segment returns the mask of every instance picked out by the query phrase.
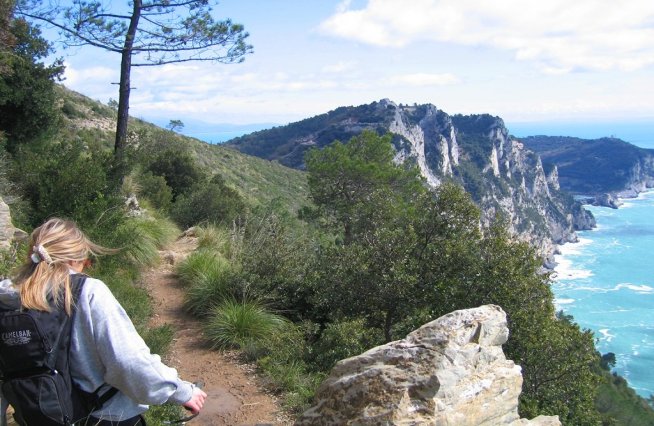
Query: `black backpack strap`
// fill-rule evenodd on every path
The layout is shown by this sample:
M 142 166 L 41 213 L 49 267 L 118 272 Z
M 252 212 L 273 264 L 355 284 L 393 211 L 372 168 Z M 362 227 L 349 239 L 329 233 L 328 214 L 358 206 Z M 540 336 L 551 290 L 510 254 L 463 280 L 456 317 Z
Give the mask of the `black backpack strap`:
M 61 308 L 59 314 L 63 317 L 61 320 L 60 327 L 57 333 L 56 338 L 52 343 L 52 347 L 53 349 L 48 356 L 47 363 L 51 368 L 54 368 L 56 364 L 58 355 L 60 352 L 67 353 L 68 348 L 59 347 L 63 344 L 61 340 L 65 333 L 70 331 L 76 311 L 76 305 L 81 294 L 82 288 L 87 276 L 83 274 L 72 274 L 70 277 L 70 286 L 72 293 L 72 312 L 69 317 Z
M 76 304 L 80 297 L 83 286 L 88 276 L 84 274 L 80 273 L 70 274 L 71 283 L 70 284 L 73 298 L 73 302 Z
M 94 406 L 94 410 L 100 409 L 100 408 L 114 396 L 118 393 L 118 389 L 114 387 L 110 387 L 107 391 L 100 396 L 98 395 L 100 388 L 93 392 L 93 396 L 95 397 Z

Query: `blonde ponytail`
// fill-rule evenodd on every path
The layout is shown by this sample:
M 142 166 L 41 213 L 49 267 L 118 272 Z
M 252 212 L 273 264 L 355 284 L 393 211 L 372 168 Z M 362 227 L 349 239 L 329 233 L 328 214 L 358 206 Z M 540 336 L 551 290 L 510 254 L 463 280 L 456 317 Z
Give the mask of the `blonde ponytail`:
M 70 262 L 83 262 L 91 255 L 109 254 L 116 251 L 99 246 L 91 242 L 73 222 L 56 218 L 52 218 L 33 231 L 30 238 L 30 251 L 28 260 L 20 269 L 15 280 L 16 284 L 20 287 L 20 295 L 21 303 L 24 308 L 50 312 L 49 296 L 53 299 L 56 306 L 63 307 L 69 315 L 72 311 L 72 293 L 70 285 Z

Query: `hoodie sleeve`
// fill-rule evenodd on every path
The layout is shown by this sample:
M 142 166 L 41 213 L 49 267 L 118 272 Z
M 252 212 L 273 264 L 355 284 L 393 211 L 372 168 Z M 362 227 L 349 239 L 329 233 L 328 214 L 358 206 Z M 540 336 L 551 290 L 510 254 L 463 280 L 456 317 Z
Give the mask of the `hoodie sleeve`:
M 182 404 L 188 401 L 192 396 L 193 389 L 191 384 L 180 379 L 176 370 L 165 365 L 158 355 L 151 354 L 148 347 L 138 333 L 124 310 L 108 288 L 103 282 L 92 278 L 87 278 L 78 306 L 79 319 L 82 323 L 82 333 L 87 335 L 85 340 L 95 342 L 94 358 L 102 365 L 103 380 L 140 404 L 161 404 L 167 402 Z

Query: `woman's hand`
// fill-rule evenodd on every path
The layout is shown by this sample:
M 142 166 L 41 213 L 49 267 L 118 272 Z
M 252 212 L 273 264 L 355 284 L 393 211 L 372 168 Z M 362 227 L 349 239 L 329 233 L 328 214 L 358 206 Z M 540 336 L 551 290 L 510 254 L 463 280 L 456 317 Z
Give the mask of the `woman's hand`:
M 206 398 L 207 398 L 207 394 L 203 390 L 198 387 L 193 387 L 193 394 L 190 400 L 183 404 L 183 406 L 191 411 L 191 413 L 196 414 L 202 409 Z

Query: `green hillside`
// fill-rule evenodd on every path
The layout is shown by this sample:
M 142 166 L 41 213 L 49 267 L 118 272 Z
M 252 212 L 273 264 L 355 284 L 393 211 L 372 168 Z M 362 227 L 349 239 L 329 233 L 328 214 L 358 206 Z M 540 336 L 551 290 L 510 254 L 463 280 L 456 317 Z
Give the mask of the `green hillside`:
M 307 202 L 307 187 L 305 173 L 279 164 L 246 154 L 222 145 L 211 144 L 166 130 L 139 119 L 131 118 L 130 131 L 132 148 L 147 145 L 152 149 L 161 149 L 165 147 L 175 147 L 189 150 L 198 164 L 212 174 L 219 174 L 225 179 L 226 183 L 239 191 L 246 199 L 255 204 L 261 204 L 277 199 L 295 211 Z M 115 113 L 113 109 L 78 93 L 59 86 L 62 108 L 65 124 L 61 129 L 62 137 L 97 143 L 108 150 L 113 149 L 114 125 Z

